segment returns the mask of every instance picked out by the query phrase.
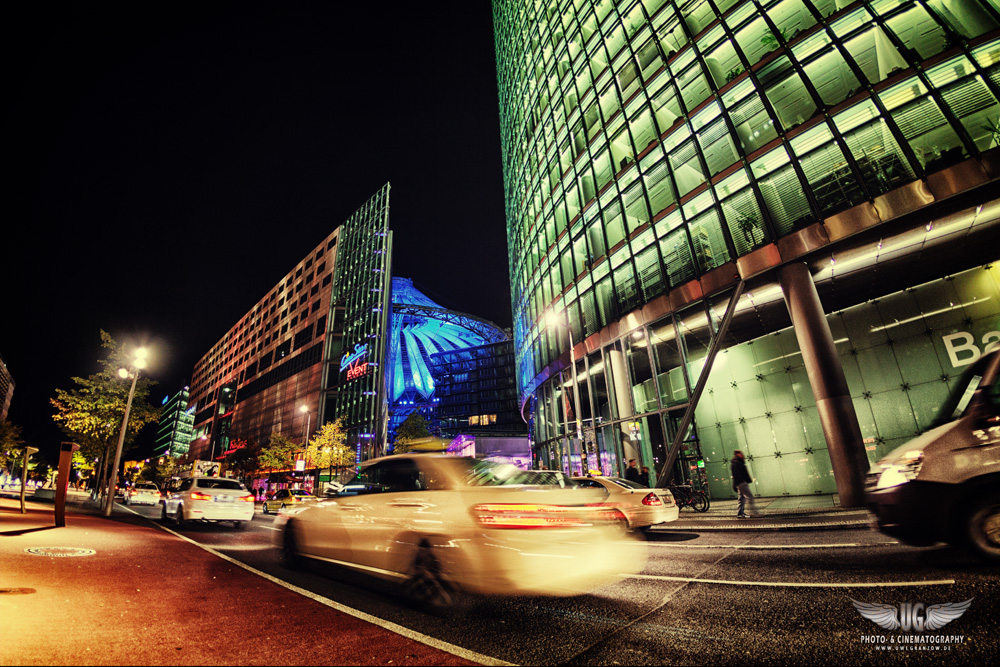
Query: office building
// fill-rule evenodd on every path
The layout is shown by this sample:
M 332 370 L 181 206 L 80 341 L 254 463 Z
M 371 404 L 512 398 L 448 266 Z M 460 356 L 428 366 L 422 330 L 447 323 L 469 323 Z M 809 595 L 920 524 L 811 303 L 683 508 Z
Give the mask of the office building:
M 839 492 L 842 503 L 859 503 L 862 477 L 869 464 L 924 428 L 960 370 L 1000 338 L 1000 278 L 998 274 L 1000 200 L 1000 4 L 994 0 L 859 1 L 835 0 L 572 0 L 545 2 L 494 0 L 494 15 L 518 383 L 524 414 L 530 418 L 537 466 L 619 472 L 629 457 L 651 466 L 656 477 L 705 485 L 716 497 L 732 495 L 727 462 L 736 448 L 747 453 L 758 494 L 773 496 Z
M 15 383 L 8 368 L 0 357 L 0 420 L 6 420 L 12 398 L 13 392 L 15 387 Z
M 162 403 L 162 410 L 154 450 L 154 456 L 180 457 L 188 452 L 193 435 L 194 409 L 188 407 L 189 392 L 188 387 L 184 387 L 172 397 L 165 396 Z

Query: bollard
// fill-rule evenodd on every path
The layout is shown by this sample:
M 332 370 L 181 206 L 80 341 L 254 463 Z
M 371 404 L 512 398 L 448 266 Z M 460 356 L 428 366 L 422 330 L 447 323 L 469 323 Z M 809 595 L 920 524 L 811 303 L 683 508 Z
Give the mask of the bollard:
M 30 456 L 38 451 L 38 448 L 27 446 L 24 452 L 21 475 L 20 498 L 20 506 L 22 514 L 26 514 L 25 499 L 28 464 Z
M 56 488 L 55 505 L 55 525 L 58 527 L 65 527 L 65 506 L 73 453 L 80 449 L 78 444 L 71 442 L 61 442 L 59 465 Z

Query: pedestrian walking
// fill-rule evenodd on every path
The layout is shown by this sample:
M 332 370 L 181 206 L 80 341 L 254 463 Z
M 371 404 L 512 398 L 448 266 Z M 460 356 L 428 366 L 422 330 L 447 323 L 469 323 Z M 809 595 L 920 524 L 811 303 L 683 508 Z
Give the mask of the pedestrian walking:
M 649 466 L 642 466 L 640 474 L 640 483 L 648 487 L 649 485 Z
M 640 472 L 635 459 L 630 459 L 628 462 L 628 466 L 625 471 L 624 476 L 626 480 L 641 484 Z
M 750 485 L 753 481 L 746 466 L 742 450 L 734 450 L 731 462 L 731 473 L 733 486 L 733 490 L 739 494 L 739 501 L 737 511 L 737 518 L 746 520 L 747 516 L 745 509 L 748 500 L 751 516 L 756 517 L 761 516 L 756 508 L 754 497 L 750 489 Z

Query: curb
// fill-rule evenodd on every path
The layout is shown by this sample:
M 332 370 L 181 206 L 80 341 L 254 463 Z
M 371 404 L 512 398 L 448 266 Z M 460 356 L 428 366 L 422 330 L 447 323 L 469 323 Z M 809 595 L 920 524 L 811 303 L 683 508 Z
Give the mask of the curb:
M 839 521 L 841 522 L 778 524 L 780 523 L 764 524 L 749 524 L 745 523 L 718 525 L 699 524 L 695 525 L 679 525 L 669 524 L 661 528 L 657 526 L 654 530 L 664 532 L 745 532 L 750 531 L 763 532 L 839 530 L 848 530 L 867 529 L 870 525 L 868 521 Z

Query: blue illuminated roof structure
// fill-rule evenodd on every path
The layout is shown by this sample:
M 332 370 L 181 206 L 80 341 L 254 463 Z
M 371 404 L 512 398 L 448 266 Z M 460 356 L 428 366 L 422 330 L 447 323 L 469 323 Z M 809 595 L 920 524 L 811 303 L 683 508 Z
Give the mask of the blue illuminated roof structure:
M 394 277 L 392 281 L 392 319 L 389 345 L 391 430 L 416 409 L 433 407 L 435 385 L 430 369 L 429 356 L 436 353 L 455 350 L 508 340 L 510 336 L 498 326 L 483 319 L 444 308 L 416 289 L 410 279 Z

